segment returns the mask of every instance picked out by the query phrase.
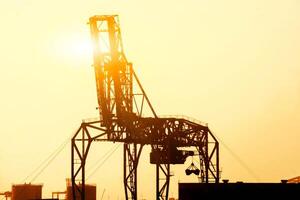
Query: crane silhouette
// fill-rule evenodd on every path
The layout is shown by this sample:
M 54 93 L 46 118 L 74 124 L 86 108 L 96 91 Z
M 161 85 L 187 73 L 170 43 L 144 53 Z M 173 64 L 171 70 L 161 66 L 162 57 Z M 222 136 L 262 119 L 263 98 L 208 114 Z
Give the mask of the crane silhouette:
M 71 158 L 71 172 L 73 199 L 85 199 L 85 170 L 86 160 L 92 144 L 94 142 L 106 141 L 123 143 L 123 170 L 124 176 L 123 180 L 126 200 L 130 199 L 137 200 L 137 181 L 138 177 L 137 170 L 140 156 L 145 145 L 151 145 L 150 163 L 156 165 L 156 200 L 167 200 L 168 196 L 170 179 L 170 164 L 183 164 L 188 156 L 199 156 L 199 171 L 195 171 L 199 174 L 200 181 L 206 183 L 213 182 L 218 183 L 220 178 L 219 167 L 219 143 L 206 124 L 198 122 L 182 117 L 159 117 L 155 111 L 133 68 L 132 63 L 128 62 L 123 49 L 119 20 L 117 15 L 101 15 L 90 17 L 89 22 L 93 44 L 93 65 L 95 73 L 99 114 L 101 118 L 93 120 L 84 120 L 75 134 L 72 139 Z

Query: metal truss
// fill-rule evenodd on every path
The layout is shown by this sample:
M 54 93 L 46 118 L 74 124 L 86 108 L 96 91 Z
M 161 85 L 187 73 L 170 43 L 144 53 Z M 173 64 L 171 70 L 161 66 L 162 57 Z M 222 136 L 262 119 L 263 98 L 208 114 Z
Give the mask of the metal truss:
M 84 200 L 85 188 L 85 164 L 90 148 L 92 142 L 108 141 L 115 142 L 120 142 L 124 143 L 124 186 L 126 199 L 137 199 L 137 169 L 140 156 L 144 145 L 151 145 L 152 150 L 163 149 L 171 149 L 170 146 L 178 148 L 194 147 L 198 153 L 200 162 L 199 169 L 201 169 L 200 180 L 206 183 L 212 182 L 219 183 L 219 143 L 209 130 L 209 128 L 184 119 L 170 118 L 138 118 L 135 122 L 134 132 L 131 137 L 126 137 L 127 132 L 116 124 L 112 130 L 107 130 L 101 127 L 102 121 L 83 122 L 78 130 L 72 139 L 72 172 L 73 198 L 76 199 L 79 195 Z M 170 179 L 170 164 L 176 164 L 177 160 L 172 158 L 174 152 L 168 151 L 167 161 L 156 162 L 156 198 L 162 200 L 168 199 L 168 195 Z M 184 158 L 189 155 L 183 156 Z

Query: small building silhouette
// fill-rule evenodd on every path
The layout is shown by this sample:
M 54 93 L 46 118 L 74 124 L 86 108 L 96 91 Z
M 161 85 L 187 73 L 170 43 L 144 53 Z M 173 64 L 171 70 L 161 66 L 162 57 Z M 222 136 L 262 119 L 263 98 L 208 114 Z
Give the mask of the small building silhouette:
M 241 182 L 231 183 L 226 181 L 222 183 L 179 183 L 179 199 L 182 200 L 208 199 L 217 199 L 221 197 L 223 199 L 291 199 L 298 198 L 300 193 L 300 184 L 292 183 L 288 183 L 288 181 L 283 181 L 280 183 L 247 183 Z

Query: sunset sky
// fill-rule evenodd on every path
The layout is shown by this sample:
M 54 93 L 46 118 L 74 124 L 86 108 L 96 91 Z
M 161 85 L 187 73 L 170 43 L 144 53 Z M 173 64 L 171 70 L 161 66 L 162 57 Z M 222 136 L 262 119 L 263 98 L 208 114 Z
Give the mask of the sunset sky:
M 1 93 L 0 108 L 1 134 L 0 145 L 0 192 L 10 190 L 12 183 L 20 183 L 67 139 L 71 136 L 85 118 L 97 117 L 97 101 L 91 51 L 88 18 L 93 15 L 118 14 L 120 18 L 124 47 L 128 60 L 132 62 L 137 73 L 158 115 L 186 115 L 208 123 L 211 130 L 230 150 L 221 145 L 220 153 L 221 179 L 250 182 L 277 182 L 300 175 L 300 43 L 300 0 L 187 0 L 183 1 L 159 0 L 146 1 L 136 0 L 64 0 L 1 0 L 0 5 L 1 18 L 0 57 L 0 89 Z M 124 199 L 122 176 L 122 147 L 120 146 L 112 156 L 87 182 L 97 184 L 98 199 L 105 188 L 104 199 Z M 43 191 L 44 197 L 51 197 L 51 191 L 65 191 L 65 179 L 70 176 L 70 142 L 55 159 L 33 182 L 44 183 Z M 149 146 L 141 157 L 139 169 L 139 198 L 154 199 L 155 191 L 155 166 L 149 163 Z M 189 158 L 185 165 L 172 166 L 173 175 L 171 185 L 170 196 L 177 196 L 177 182 L 197 182 L 197 177 L 186 177 L 184 171 L 191 162 Z M 88 162 L 93 164 L 110 149 L 118 144 L 95 143 Z M 37 174 L 33 174 L 24 181 L 28 182 Z

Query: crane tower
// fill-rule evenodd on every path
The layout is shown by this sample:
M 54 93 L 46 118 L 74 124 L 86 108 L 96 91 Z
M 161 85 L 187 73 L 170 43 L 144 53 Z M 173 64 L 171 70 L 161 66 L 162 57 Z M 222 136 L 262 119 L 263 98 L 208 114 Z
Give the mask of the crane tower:
M 124 53 L 119 22 L 117 15 L 98 15 L 90 18 L 89 22 L 93 44 L 93 54 L 99 113 L 100 117 L 99 119 L 83 121 L 72 139 L 71 150 L 71 172 L 73 199 L 79 198 L 76 194 L 79 194 L 81 200 L 85 199 L 85 170 L 86 160 L 92 143 L 104 141 L 117 142 L 123 143 L 123 170 L 124 176 L 123 180 L 126 200 L 132 199 L 137 200 L 137 183 L 138 177 L 137 170 L 140 156 L 145 145 L 151 145 L 150 163 L 156 165 L 156 200 L 167 200 L 168 196 L 170 179 L 170 164 L 183 164 L 188 156 L 193 156 L 197 155 L 199 159 L 199 176 L 201 181 L 207 183 L 212 182 L 219 183 L 219 144 L 217 140 L 211 132 L 206 124 L 198 123 L 182 117 L 159 117 L 156 113 L 139 80 L 133 68 L 133 65 L 127 59 Z

